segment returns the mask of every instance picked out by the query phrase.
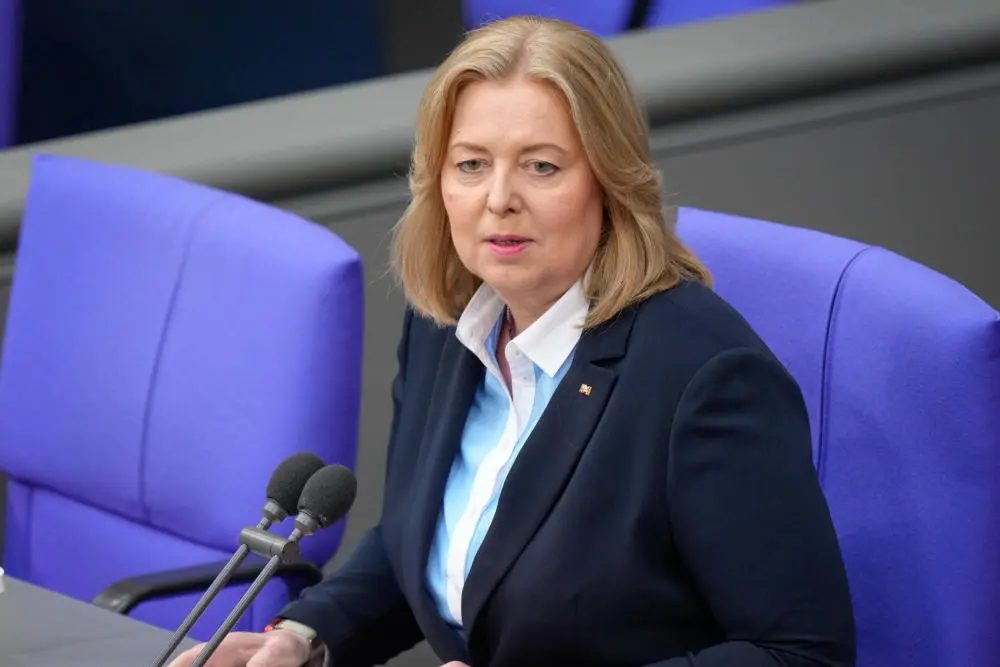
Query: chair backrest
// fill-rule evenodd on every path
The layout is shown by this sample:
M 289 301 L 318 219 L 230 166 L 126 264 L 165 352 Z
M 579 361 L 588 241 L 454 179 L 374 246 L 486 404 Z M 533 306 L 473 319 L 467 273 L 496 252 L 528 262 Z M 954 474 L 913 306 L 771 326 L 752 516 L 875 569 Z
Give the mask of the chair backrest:
M 0 377 L 0 468 L 9 474 L 4 564 L 9 574 L 86 601 L 113 582 L 128 576 L 229 558 L 242 528 L 258 522 L 270 473 L 283 458 L 298 451 L 313 451 L 327 462 L 354 466 L 359 413 L 363 324 L 363 277 L 359 255 L 328 229 L 236 195 L 150 173 L 67 158 L 39 157 L 34 164 L 9 307 Z M 176 628 L 193 598 L 143 604 L 132 615 L 164 627 Z M 343 523 L 303 541 L 303 556 L 319 565 L 327 561 L 341 541 Z M 260 628 L 287 598 L 283 585 L 275 583 L 239 626 Z M 240 591 L 230 590 L 220 597 L 195 629 L 194 636 L 210 635 Z
M 1000 315 L 958 283 L 890 251 L 804 229 L 688 209 L 681 211 L 677 231 L 714 273 L 716 290 L 744 315 L 801 383 L 813 426 L 814 459 L 838 530 L 852 588 L 858 632 L 858 667 L 959 667 L 996 662 L 995 619 L 1000 612 L 1000 398 Z
M 520 15 L 537 15 L 565 20 L 580 26 L 602 37 L 610 37 L 626 32 L 637 0 L 463 0 L 466 25 L 471 29 L 497 19 Z M 654 0 L 647 11 L 644 27 L 650 28 L 670 26 L 733 15 L 802 1 L 793 0 Z
M 633 0 L 463 0 L 465 21 L 468 28 L 475 28 L 498 19 L 521 15 L 537 15 L 564 20 L 580 26 L 602 37 L 611 37 L 624 31 L 629 19 Z
M 795 4 L 799 4 L 804 0 L 653 0 L 646 23 L 646 28 L 656 28 L 717 19 Z
M 17 98 L 20 43 L 20 0 L 0 0 L 0 149 L 13 144 L 14 140 Z

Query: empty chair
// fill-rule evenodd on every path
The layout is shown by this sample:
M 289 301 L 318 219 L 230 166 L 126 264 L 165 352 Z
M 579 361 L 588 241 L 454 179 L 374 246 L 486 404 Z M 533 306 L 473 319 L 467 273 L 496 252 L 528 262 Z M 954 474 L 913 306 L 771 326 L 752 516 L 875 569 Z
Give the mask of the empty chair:
M 630 28 L 661 27 L 723 17 L 793 3 L 801 0 L 554 0 L 464 0 L 464 9 L 467 28 L 473 28 L 497 19 L 520 15 L 536 15 L 564 20 L 580 26 L 602 37 L 609 37 L 620 34 Z
M 242 528 L 258 522 L 269 477 L 276 464 L 292 453 L 312 450 L 328 463 L 355 465 L 363 328 L 362 269 L 358 254 L 330 231 L 289 214 L 238 196 L 155 174 L 68 158 L 40 157 L 34 163 L 7 320 L 0 377 L 0 468 L 9 475 L 4 563 L 9 574 L 78 599 L 91 600 L 119 579 L 228 559 Z M 173 630 L 198 597 L 191 594 L 141 603 L 131 615 Z M 284 584 L 271 582 L 238 627 L 259 630 L 289 598 Z M 322 565 L 340 545 L 342 524 L 303 541 L 303 556 L 314 564 Z M 195 629 L 194 636 L 208 638 L 246 586 L 225 590 Z
M 0 149 L 13 144 L 16 130 L 15 123 L 17 98 L 20 33 L 20 13 L 19 0 L 0 0 Z
M 747 318 L 800 382 L 811 417 L 815 463 L 839 533 L 854 598 L 858 640 L 858 667 L 958 667 L 996 663 L 995 619 L 1000 611 L 1000 455 L 1000 320 L 997 312 L 955 281 L 889 251 L 807 230 L 694 210 L 682 210 L 678 231 L 714 273 L 717 291 Z
M 644 25 L 649 28 L 653 28 L 678 25 L 701 21 L 718 19 L 801 3 L 803 0 L 652 0 Z
M 564 20 L 573 23 L 604 37 L 614 36 L 624 31 L 628 23 L 633 0 L 464 0 L 465 19 L 467 27 L 474 28 L 497 19 L 520 15 L 537 15 Z

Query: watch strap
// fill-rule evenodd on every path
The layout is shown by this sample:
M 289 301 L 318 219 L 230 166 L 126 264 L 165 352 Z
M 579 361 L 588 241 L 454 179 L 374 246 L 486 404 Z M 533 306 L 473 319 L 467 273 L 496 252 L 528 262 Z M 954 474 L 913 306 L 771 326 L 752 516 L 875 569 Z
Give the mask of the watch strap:
M 308 641 L 310 649 L 310 657 L 307 664 L 311 665 L 316 664 L 323 664 L 322 658 L 325 654 L 325 646 L 316 631 L 312 628 L 299 622 L 289 619 L 278 618 L 263 629 L 267 632 L 279 629 L 283 629 L 291 631 L 301 636 Z

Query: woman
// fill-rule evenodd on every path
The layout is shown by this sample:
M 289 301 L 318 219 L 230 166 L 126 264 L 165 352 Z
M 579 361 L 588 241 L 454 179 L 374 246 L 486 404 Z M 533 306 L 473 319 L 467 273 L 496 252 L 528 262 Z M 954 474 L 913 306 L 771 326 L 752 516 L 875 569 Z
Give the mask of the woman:
M 583 30 L 552 20 L 515 17 L 473 32 L 439 68 L 420 105 L 411 179 L 412 199 L 394 238 L 394 263 L 410 304 L 400 345 L 383 515 L 341 568 L 287 607 L 268 633 L 230 635 L 212 664 L 281 667 L 327 653 L 335 666 L 379 664 L 425 638 L 444 663 L 480 667 L 582 666 L 745 667 L 854 664 L 854 630 L 849 591 L 835 532 L 811 460 L 808 418 L 797 385 L 742 318 L 707 287 L 708 274 L 662 219 L 659 176 L 649 161 L 645 124 L 624 76 L 603 43 Z M 175 664 L 189 665 L 193 650 Z

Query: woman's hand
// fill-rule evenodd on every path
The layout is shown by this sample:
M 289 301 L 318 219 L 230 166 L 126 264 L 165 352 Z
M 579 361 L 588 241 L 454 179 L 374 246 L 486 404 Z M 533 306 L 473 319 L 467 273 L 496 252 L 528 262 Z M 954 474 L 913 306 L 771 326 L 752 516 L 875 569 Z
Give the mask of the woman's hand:
M 297 667 L 306 663 L 310 655 L 309 641 L 293 631 L 280 629 L 265 633 L 234 632 L 227 635 L 209 661 L 206 667 Z M 172 661 L 168 667 L 189 667 L 201 652 L 205 644 L 200 644 L 185 651 Z

